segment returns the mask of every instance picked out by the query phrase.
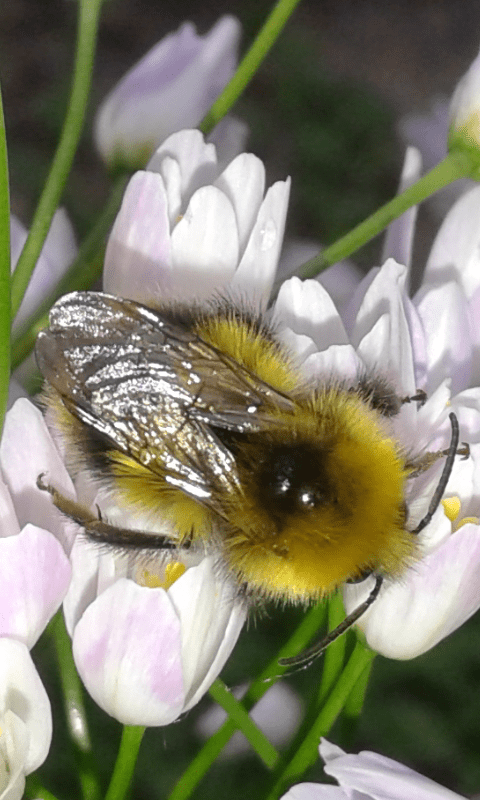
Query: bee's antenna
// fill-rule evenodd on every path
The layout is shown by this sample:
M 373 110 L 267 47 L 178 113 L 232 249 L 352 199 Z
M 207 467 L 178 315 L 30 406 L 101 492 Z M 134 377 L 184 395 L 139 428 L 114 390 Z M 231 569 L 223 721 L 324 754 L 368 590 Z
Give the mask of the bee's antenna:
M 350 628 L 365 612 L 377 598 L 383 583 L 383 576 L 376 576 L 376 581 L 372 590 L 364 602 L 362 603 L 339 624 L 336 628 L 315 644 L 298 655 L 292 657 L 279 659 L 279 666 L 298 667 L 308 667 L 317 658 L 322 654 L 327 647 Z
M 413 534 L 417 534 L 425 528 L 429 523 L 439 505 L 449 480 L 453 467 L 459 441 L 459 423 L 456 415 L 452 411 L 449 415 L 452 429 L 452 433 L 450 445 L 446 454 L 446 458 L 442 473 L 436 490 L 430 502 L 427 513 L 412 532 Z

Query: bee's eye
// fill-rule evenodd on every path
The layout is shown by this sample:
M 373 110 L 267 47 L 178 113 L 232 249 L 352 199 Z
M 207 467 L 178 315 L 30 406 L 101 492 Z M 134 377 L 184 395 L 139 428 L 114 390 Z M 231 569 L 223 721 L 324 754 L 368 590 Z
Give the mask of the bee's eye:
M 297 512 L 308 511 L 321 505 L 334 502 L 327 479 L 324 475 L 323 466 L 318 464 L 318 453 L 315 453 L 316 458 L 312 461 L 312 453 L 309 447 L 301 445 L 284 446 L 274 449 L 262 466 L 260 474 L 259 487 L 264 500 L 271 501 L 272 505 L 277 511 L 289 514 Z

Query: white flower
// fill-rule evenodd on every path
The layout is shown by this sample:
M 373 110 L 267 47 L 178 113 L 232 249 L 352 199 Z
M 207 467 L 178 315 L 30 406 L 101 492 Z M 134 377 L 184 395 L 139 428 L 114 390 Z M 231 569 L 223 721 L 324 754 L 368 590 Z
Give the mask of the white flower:
M 475 443 L 479 440 L 480 420 L 480 389 L 468 389 L 473 355 L 473 343 L 468 331 L 468 301 L 461 302 L 462 293 L 457 284 L 440 284 L 421 291 L 413 304 L 405 292 L 406 269 L 390 259 L 380 270 L 372 270 L 360 285 L 341 319 L 329 296 L 317 282 L 292 279 L 282 286 L 276 303 L 275 314 L 282 338 L 297 354 L 306 375 L 321 382 L 328 376 L 337 376 L 354 384 L 360 374 L 379 373 L 391 380 L 400 396 L 413 396 L 417 389 L 425 389 L 429 395 L 425 405 L 405 404 L 398 415 L 391 419 L 392 435 L 414 457 L 448 447 L 451 435 L 448 414 L 453 409 L 459 418 L 462 438 L 472 443 L 472 457 L 464 463 L 457 457 L 446 495 L 459 495 L 463 504 L 461 517 L 480 514 L 480 486 L 477 475 L 478 452 Z M 396 581 L 386 580 L 379 597 L 358 623 L 371 647 L 390 657 L 410 658 L 428 649 L 460 625 L 480 607 L 480 529 L 478 524 L 469 524 L 456 530 L 440 505 L 431 522 L 418 537 L 424 557 Z M 425 473 L 408 482 L 406 500 L 409 513 L 408 525 L 412 530 L 426 513 L 443 465 L 441 459 Z M 347 612 L 351 612 L 371 591 L 374 582 L 371 578 L 357 585 L 345 587 L 344 594 Z M 450 392 L 450 374 L 456 395 Z M 437 296 L 430 304 L 430 292 Z
M 216 292 L 245 294 L 252 302 L 265 303 L 272 285 L 282 243 L 289 192 L 290 181 L 279 181 L 265 192 L 265 171 L 262 161 L 252 154 L 242 153 L 220 173 L 214 146 L 205 142 L 197 130 L 175 133 L 156 152 L 145 172 L 138 172 L 131 178 L 107 246 L 104 273 L 104 288 L 107 292 L 147 303 L 157 297 L 176 298 L 186 302 L 202 299 Z
M 6 800 L 19 800 L 23 795 L 25 784 L 25 776 L 37 769 L 43 762 L 48 754 L 52 733 L 52 719 L 49 701 L 26 646 L 20 642 L 10 638 L 0 638 L 0 796 Z
M 129 569 L 127 563 L 113 553 L 101 553 L 78 537 L 72 552 L 73 580 L 65 601 L 66 624 L 71 636 L 76 666 L 90 694 L 105 711 L 124 724 L 157 726 L 169 724 L 198 702 L 216 678 L 233 649 L 245 620 L 246 609 L 235 588 L 219 571 L 213 558 L 206 558 L 190 566 L 174 562 L 170 565 L 162 564 L 159 556 L 149 571 L 148 561 Z
M 197 125 L 235 72 L 237 61 L 237 52 L 241 29 L 239 23 L 233 16 L 223 16 L 207 35 L 198 36 L 192 23 L 184 23 L 177 32 L 167 35 L 134 66 L 107 97 L 99 108 L 95 122 L 95 143 L 103 159 L 111 166 L 126 166 L 131 169 L 143 167 L 160 143 L 177 130 Z M 227 138 L 232 135 L 231 128 L 227 133 Z
M 460 80 L 453 94 L 450 109 L 450 123 L 449 148 L 460 147 L 476 150 L 480 145 L 480 53 Z
M 462 796 L 447 789 L 439 784 L 396 761 L 373 752 L 363 751 L 357 754 L 348 754 L 338 747 L 323 739 L 320 746 L 320 754 L 325 763 L 324 772 L 338 781 L 339 786 L 310 783 L 302 783 L 292 787 L 281 800 L 351 800 L 403 800 L 463 800 Z

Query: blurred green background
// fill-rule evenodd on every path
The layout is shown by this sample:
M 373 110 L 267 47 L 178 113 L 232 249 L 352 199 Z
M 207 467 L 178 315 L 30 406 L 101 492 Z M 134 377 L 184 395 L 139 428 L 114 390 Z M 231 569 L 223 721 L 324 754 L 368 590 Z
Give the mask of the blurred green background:
M 394 125 L 403 113 L 425 109 L 431 96 L 449 93 L 477 51 L 480 38 L 480 4 L 473 0 L 400 0 L 392 4 L 381 0 L 306 0 L 299 8 L 281 39 L 235 110 L 251 126 L 250 148 L 265 160 L 270 181 L 292 174 L 293 184 L 287 234 L 308 237 L 328 244 L 390 197 L 395 190 L 404 149 Z M 346 736 L 340 722 L 333 732 L 332 740 L 353 750 L 371 749 L 398 759 L 468 797 L 480 792 L 480 623 L 474 618 L 434 650 L 408 663 L 376 659 L 362 718 L 354 735 Z M 75 28 L 76 3 L 63 0 L 11 0 L 0 7 L 0 66 L 8 134 L 13 209 L 27 226 L 58 137 L 68 93 Z M 91 118 L 100 99 L 145 51 L 184 19 L 192 19 L 204 33 L 222 13 L 234 13 L 243 21 L 245 47 L 261 24 L 270 6 L 263 0 L 182 1 L 174 11 L 171 3 L 148 0 L 113 0 L 105 3 L 89 119 L 64 200 L 81 239 L 108 195 L 109 180 L 91 144 Z M 194 722 L 209 703 L 208 698 L 181 721 L 164 729 L 148 731 L 143 743 L 132 796 L 139 800 L 164 799 L 200 745 Z M 223 676 L 229 686 L 251 679 L 273 655 L 303 613 L 299 610 L 269 610 L 245 629 Z M 55 707 L 53 749 L 40 773 L 47 787 L 62 797 L 78 797 L 74 766 L 66 742 L 57 674 L 47 638 L 43 638 L 33 653 Z M 247 756 L 218 764 L 196 792 L 196 799 L 263 797 L 266 775 L 256 758 Z M 108 781 L 119 740 L 119 727 L 88 702 L 95 750 L 103 780 Z M 420 270 L 439 221 L 427 209 L 421 209 L 414 262 Z M 320 663 L 287 679 L 306 698 L 319 681 Z M 366 269 L 379 261 L 379 242 L 374 242 L 357 255 L 358 263 Z M 316 780 L 322 776 L 320 763 L 307 779 Z

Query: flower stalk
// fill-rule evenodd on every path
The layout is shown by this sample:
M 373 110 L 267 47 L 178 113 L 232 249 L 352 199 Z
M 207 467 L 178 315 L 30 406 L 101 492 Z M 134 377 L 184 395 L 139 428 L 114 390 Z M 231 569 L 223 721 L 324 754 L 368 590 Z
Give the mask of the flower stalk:
M 71 95 L 58 147 L 32 222 L 27 240 L 19 259 L 12 280 L 12 318 L 19 308 L 30 278 L 41 251 L 54 214 L 61 198 L 79 141 L 83 125 L 90 90 L 99 18 L 102 0 L 80 0 L 79 7 L 77 47 Z
M 207 136 L 221 119 L 228 113 L 254 76 L 260 65 L 266 57 L 294 11 L 300 0 L 278 0 L 253 43 L 245 55 L 232 78 L 212 106 L 201 122 L 199 128 Z
M 352 254 L 384 230 L 391 222 L 399 217 L 411 207 L 419 203 L 449 184 L 461 178 L 473 177 L 478 165 L 467 150 L 452 150 L 441 162 L 411 186 L 388 202 L 366 219 L 315 257 L 304 264 L 300 272 L 300 277 L 304 279 L 314 277 L 328 267 Z
M 0 434 L 3 426 L 3 421 L 7 405 L 10 368 L 10 331 L 11 309 L 10 280 L 10 222 L 9 181 L 5 125 L 2 98 L 0 93 Z

